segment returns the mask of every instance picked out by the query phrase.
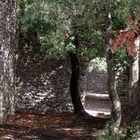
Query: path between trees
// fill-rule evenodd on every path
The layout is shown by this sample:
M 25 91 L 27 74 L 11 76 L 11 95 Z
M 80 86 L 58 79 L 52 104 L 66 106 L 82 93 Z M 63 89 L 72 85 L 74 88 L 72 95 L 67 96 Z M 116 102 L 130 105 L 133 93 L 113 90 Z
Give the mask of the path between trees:
M 27 113 L 17 113 L 13 116 L 8 118 L 8 120 L 4 122 L 4 123 L 0 125 L 0 140 L 93 140 L 101 131 L 104 128 L 105 124 L 110 118 L 109 111 L 110 113 L 110 104 L 108 100 L 108 95 L 92 94 L 88 93 L 86 97 L 86 102 L 85 107 L 87 112 L 91 115 L 93 115 L 97 117 L 77 116 L 71 113 L 49 114 L 43 115 Z
M 22 113 L 20 114 L 16 113 L 14 117 L 9 117 L 7 121 L 0 125 L 0 140 L 92 140 L 98 135 L 105 125 L 107 119 L 104 119 L 92 117 L 82 117 L 76 116 L 71 113 L 52 114 L 42 115 L 33 114 L 27 113 Z

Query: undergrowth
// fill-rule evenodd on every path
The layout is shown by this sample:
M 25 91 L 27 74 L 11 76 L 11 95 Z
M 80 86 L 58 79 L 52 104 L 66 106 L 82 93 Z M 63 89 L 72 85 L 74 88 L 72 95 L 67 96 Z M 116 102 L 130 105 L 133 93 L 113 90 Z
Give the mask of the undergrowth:
M 139 140 L 140 138 L 140 120 L 136 121 L 133 122 L 129 123 L 128 123 L 120 127 L 119 131 L 116 134 L 113 130 L 114 126 L 114 122 L 111 121 L 107 122 L 107 123 L 100 136 L 95 139 L 98 140 Z

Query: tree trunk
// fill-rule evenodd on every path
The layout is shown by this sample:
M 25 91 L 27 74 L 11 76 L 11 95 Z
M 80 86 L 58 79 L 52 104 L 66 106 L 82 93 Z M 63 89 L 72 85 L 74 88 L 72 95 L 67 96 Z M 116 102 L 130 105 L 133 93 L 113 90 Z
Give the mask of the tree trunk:
M 105 32 L 106 30 L 105 36 L 105 40 L 107 48 L 107 70 L 108 78 L 107 85 L 108 91 L 112 104 L 112 116 L 115 123 L 114 128 L 114 132 L 117 132 L 119 128 L 121 121 L 121 105 L 118 93 L 116 89 L 116 82 L 115 75 L 116 77 L 115 70 L 115 52 L 113 53 L 111 49 L 112 49 L 113 45 L 112 36 L 112 15 L 111 11 L 112 7 L 111 8 L 111 4 L 108 0 L 108 2 L 105 2 L 106 17 Z
M 78 50 L 79 44 L 78 39 L 78 35 L 75 35 L 75 40 L 74 38 L 73 44 L 74 44 L 76 48 L 76 52 L 70 52 L 70 56 L 71 66 L 72 72 L 70 82 L 70 92 L 73 105 L 74 109 L 74 113 L 80 115 L 80 114 L 84 114 L 85 113 L 84 108 L 81 101 L 80 92 L 80 83 L 79 85 L 80 79 L 80 64 L 78 54 Z
M 8 114 L 13 114 L 14 112 L 14 98 L 15 84 L 14 86 L 15 81 L 14 74 L 14 61 L 15 57 L 14 53 L 15 41 L 14 33 L 15 35 L 15 1 L 13 0 L 9 0 L 7 1 L 0 1 L 0 119 L 1 123 L 6 118 Z
M 132 56 L 130 56 L 130 67 L 129 82 L 129 91 L 128 89 L 129 97 L 129 106 L 131 111 L 130 112 L 130 116 L 132 120 L 136 119 L 140 119 L 140 102 L 139 87 L 139 53 L 138 49 L 139 45 L 139 44 L 136 44 L 135 43 L 135 54 Z M 137 47 L 136 45 L 137 45 L 138 45 Z
M 85 102 L 86 92 L 86 76 L 88 64 L 88 60 L 87 62 L 86 59 L 84 59 L 82 60 L 81 58 L 80 63 L 80 70 L 81 68 L 80 77 L 80 86 L 79 84 L 80 90 L 80 95 L 81 101 L 83 106 L 85 106 Z
M 116 55 L 111 53 L 113 52 L 109 51 L 107 53 L 107 66 L 108 82 L 108 91 L 112 104 L 112 116 L 115 123 L 114 130 L 115 131 L 117 131 L 120 125 L 121 121 L 121 105 L 118 93 L 116 89 L 116 85 L 115 72 L 115 59 L 114 56 Z
M 78 57 L 76 53 L 70 53 L 70 57 L 72 72 L 70 82 L 70 92 L 71 96 L 74 109 L 74 113 L 77 114 L 79 114 L 84 113 L 84 109 L 81 101 L 79 90 L 79 85 L 80 69 Z

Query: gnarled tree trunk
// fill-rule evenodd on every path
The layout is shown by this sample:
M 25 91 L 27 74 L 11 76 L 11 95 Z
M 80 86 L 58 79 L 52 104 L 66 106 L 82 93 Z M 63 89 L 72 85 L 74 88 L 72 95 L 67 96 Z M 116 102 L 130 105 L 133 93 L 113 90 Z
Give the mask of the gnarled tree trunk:
M 70 92 L 71 96 L 74 109 L 74 113 L 76 114 L 80 114 L 78 115 L 85 113 L 84 108 L 81 101 L 79 85 L 80 79 L 80 67 L 79 58 L 77 53 L 73 53 L 71 52 L 69 56 L 70 56 L 71 66 L 72 72 L 70 82 Z M 78 46 L 79 45 L 77 36 L 76 36 L 74 42 L 74 44 L 77 48 Z
M 81 100 L 79 90 L 79 85 L 80 69 L 79 62 L 77 54 L 73 53 L 70 53 L 70 57 L 71 63 L 72 72 L 70 82 L 70 92 L 71 96 L 74 109 L 74 113 L 76 114 L 80 114 L 85 111 L 84 110 Z
M 115 70 L 115 54 L 111 54 L 113 53 L 110 51 L 108 51 L 107 54 L 107 70 L 108 78 L 108 82 L 107 86 L 109 95 L 112 103 L 112 116 L 115 123 L 115 127 L 114 130 L 117 130 L 119 128 L 121 121 L 121 105 L 118 93 L 116 89 L 117 84 L 116 82 L 115 75 L 116 77 Z
M 13 0 L 1 0 L 0 3 L 0 120 L 1 122 L 5 119 L 8 114 L 13 114 L 14 112 L 14 86 L 15 88 L 14 83 L 15 80 L 14 75 L 14 61 L 15 55 L 14 56 L 15 41 L 15 36 L 14 38 L 15 30 L 15 6 L 15 1 Z
M 116 77 L 115 70 L 115 52 L 112 51 L 113 44 L 112 37 L 112 17 L 111 12 L 112 6 L 111 8 L 111 4 L 109 1 L 105 3 L 106 15 L 106 26 L 105 24 L 106 29 L 105 40 L 107 48 L 107 70 L 108 78 L 107 85 L 108 91 L 112 104 L 112 116 L 115 123 L 114 128 L 114 132 L 117 132 L 121 123 L 121 104 L 118 93 L 116 89 L 116 82 L 115 75 Z
M 130 116 L 132 120 L 136 119 L 140 119 L 140 97 L 139 93 L 140 95 L 139 86 L 139 51 L 140 41 L 140 37 L 138 37 L 135 41 L 134 45 L 135 49 L 134 47 L 135 53 L 131 56 L 130 57 L 130 67 L 129 82 L 129 87 L 128 91 L 129 95 L 129 106 L 131 111 L 130 112 Z

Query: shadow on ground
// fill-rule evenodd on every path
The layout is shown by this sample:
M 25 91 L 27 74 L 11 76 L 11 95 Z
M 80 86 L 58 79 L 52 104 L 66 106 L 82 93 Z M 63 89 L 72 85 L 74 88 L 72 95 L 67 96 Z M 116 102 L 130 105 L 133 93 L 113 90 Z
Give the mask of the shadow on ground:
M 103 119 L 91 117 L 85 117 L 73 115 L 72 113 L 51 114 L 43 115 L 24 113 L 20 114 L 16 112 L 15 116 L 9 117 L 7 121 L 0 125 L 0 140 L 94 140 L 95 137 L 99 134 L 100 130 L 104 127 L 107 120 L 108 119 Z

